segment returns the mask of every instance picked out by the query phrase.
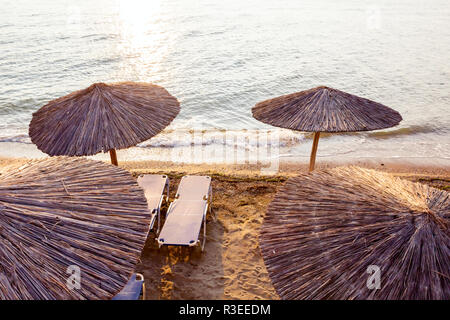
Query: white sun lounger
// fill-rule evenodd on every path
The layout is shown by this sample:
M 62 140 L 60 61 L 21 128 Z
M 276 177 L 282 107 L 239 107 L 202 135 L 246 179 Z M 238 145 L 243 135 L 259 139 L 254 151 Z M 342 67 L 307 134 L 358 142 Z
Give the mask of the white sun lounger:
M 166 216 L 166 220 L 158 238 L 159 246 L 166 245 L 193 246 L 200 244 L 199 235 L 203 222 L 203 239 L 201 245 L 202 252 L 206 241 L 206 216 L 208 209 L 211 210 L 212 195 L 211 180 L 210 176 L 184 176 L 180 182 L 175 199 L 169 206 Z
M 160 216 L 161 206 L 165 197 L 167 202 L 169 198 L 169 178 L 165 175 L 152 175 L 148 174 L 148 175 L 139 176 L 137 180 L 138 184 L 144 191 L 146 199 L 147 199 L 148 207 L 151 213 L 151 218 L 149 231 L 153 228 L 156 218 L 158 218 L 158 224 L 157 233 L 159 233 L 160 227 Z M 166 190 L 166 195 L 164 194 Z

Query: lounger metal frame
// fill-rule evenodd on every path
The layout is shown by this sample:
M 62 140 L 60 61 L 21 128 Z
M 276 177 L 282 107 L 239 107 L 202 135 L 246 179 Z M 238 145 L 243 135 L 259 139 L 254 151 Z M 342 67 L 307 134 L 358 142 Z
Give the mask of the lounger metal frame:
M 160 218 L 161 208 L 164 198 L 168 203 L 169 199 L 170 183 L 169 178 L 165 175 L 162 176 L 166 178 L 166 183 L 163 190 L 163 194 L 162 195 L 157 209 L 157 213 L 158 225 L 156 233 L 158 235 L 160 231 L 161 225 Z M 166 190 L 166 195 L 164 195 L 164 190 Z M 152 226 L 151 226 L 150 230 L 154 227 Z
M 142 289 L 141 287 L 142 293 L 142 300 L 146 300 L 145 283 L 144 276 L 142 274 L 138 273 L 136 273 L 136 280 L 141 281 L 142 281 Z

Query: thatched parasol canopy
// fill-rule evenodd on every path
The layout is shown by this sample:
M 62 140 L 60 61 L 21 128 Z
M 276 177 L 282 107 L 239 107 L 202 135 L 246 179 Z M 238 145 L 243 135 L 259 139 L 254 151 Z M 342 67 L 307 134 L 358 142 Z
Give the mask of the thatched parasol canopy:
M 402 119 L 401 115 L 396 111 L 388 107 L 376 102 L 331 88 L 324 86 L 320 86 L 315 88 L 267 100 L 256 104 L 252 109 L 253 117 L 262 122 L 278 127 L 300 131 L 315 132 L 313 147 L 313 151 L 311 157 L 312 170 L 314 168 L 315 158 L 320 132 L 348 132 L 367 131 L 388 128 L 399 124 Z
M 260 233 L 260 245 L 263 257 L 273 284 L 282 299 L 450 299 L 450 235 L 449 231 L 450 205 L 449 193 L 425 185 L 396 178 L 390 174 L 356 167 L 341 167 L 325 171 L 301 175 L 291 179 L 282 187 L 269 207 Z M 380 269 L 380 290 L 375 287 L 375 269 L 377 265 Z
M 59 155 L 75 156 L 92 155 L 101 152 L 111 151 L 112 163 L 116 162 L 115 149 L 127 148 L 133 146 L 154 136 L 163 130 L 176 117 L 180 110 L 179 102 L 162 87 L 147 83 L 123 82 L 111 84 L 96 83 L 85 89 L 77 91 L 63 97 L 51 101 L 34 113 L 29 128 L 29 134 L 32 140 L 40 150 L 52 156 Z
M 144 194 L 130 174 L 124 170 L 98 161 L 76 158 L 59 158 L 31 162 L 15 170 L 4 172 L 0 175 L 0 300 L 7 299 L 110 299 L 122 289 L 131 275 L 138 260 L 147 237 L 150 216 Z M 77 265 L 81 271 L 80 288 L 69 287 L 67 281 L 71 278 L 68 268 Z

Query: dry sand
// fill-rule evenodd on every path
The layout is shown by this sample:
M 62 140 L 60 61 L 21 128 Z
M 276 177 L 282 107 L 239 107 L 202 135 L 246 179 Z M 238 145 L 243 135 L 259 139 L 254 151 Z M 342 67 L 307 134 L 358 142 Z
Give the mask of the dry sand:
M 147 299 L 279 299 L 271 283 L 258 247 L 258 233 L 267 207 L 277 190 L 289 177 L 306 171 L 307 165 L 299 164 L 282 164 L 278 173 L 272 176 L 262 176 L 258 166 L 240 165 L 184 165 L 149 161 L 147 162 L 128 162 L 120 164 L 123 168 L 131 171 L 135 177 L 147 173 L 164 173 L 169 175 L 171 180 L 171 200 L 174 195 L 181 176 L 185 174 L 207 174 L 213 177 L 213 215 L 208 217 L 206 246 L 204 253 L 198 249 L 170 247 L 158 248 L 154 233 L 150 234 L 136 270 L 144 275 L 145 279 Z M 384 164 L 373 162 L 359 162 L 358 165 L 390 172 L 409 180 L 425 183 L 446 190 L 450 190 L 450 168 L 445 168 L 399 164 Z M 20 165 L 27 161 L 18 159 L 0 159 L 0 172 L 10 166 Z M 332 163 L 319 164 L 319 168 L 335 166 Z

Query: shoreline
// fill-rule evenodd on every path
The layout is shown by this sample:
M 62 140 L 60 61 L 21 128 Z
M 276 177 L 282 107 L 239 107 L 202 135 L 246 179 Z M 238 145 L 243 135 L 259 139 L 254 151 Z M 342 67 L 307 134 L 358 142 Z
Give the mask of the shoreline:
M 121 161 L 119 157 L 119 167 L 129 171 L 136 175 L 145 173 L 188 174 L 200 174 L 227 175 L 241 177 L 275 177 L 279 176 L 284 177 L 289 177 L 308 171 L 309 165 L 307 162 L 282 161 L 279 163 L 273 163 L 272 167 L 266 163 L 251 164 L 247 163 L 238 164 L 218 163 L 184 163 L 168 161 L 147 160 L 127 161 Z M 324 161 L 319 159 L 316 163 L 316 170 L 331 168 L 339 166 L 358 166 L 392 173 L 399 176 L 406 176 L 411 175 L 418 176 L 422 175 L 425 176 L 446 177 L 450 176 L 450 162 L 447 166 L 439 163 L 417 163 L 403 159 L 378 159 L 347 161 L 338 160 L 330 161 Z M 18 157 L 4 157 L 0 156 L 0 168 L 8 166 L 19 166 L 31 161 L 39 159 Z M 109 164 L 109 156 L 102 159 L 87 157 L 94 160 L 108 162 Z
M 180 147 L 166 147 L 162 146 L 150 147 L 136 146 L 116 151 L 119 162 L 134 163 L 144 162 L 159 163 L 174 163 L 178 165 L 213 164 L 221 167 L 234 165 L 245 166 L 250 163 L 253 168 L 254 163 L 260 162 L 266 165 L 278 161 L 283 164 L 301 165 L 309 163 L 312 142 L 301 143 L 292 149 L 290 145 L 284 145 L 273 150 L 269 147 L 247 146 L 243 148 L 236 145 L 203 145 L 194 140 L 184 146 Z M 360 142 L 355 144 L 349 152 L 348 144 L 332 143 L 332 148 L 321 141 L 316 162 L 334 165 L 364 165 L 369 164 L 374 168 L 378 164 L 387 164 L 425 167 L 435 167 L 450 168 L 450 153 L 443 151 L 424 154 L 420 152 L 412 157 L 410 150 L 402 150 L 398 152 L 393 152 L 388 150 L 396 150 L 395 145 L 388 149 L 384 147 L 380 149 L 375 145 L 368 149 Z M 33 144 L 14 142 L 0 142 L 0 159 L 38 159 L 48 157 Z M 87 158 L 103 161 L 109 161 L 109 154 L 101 152 Z M 440 147 L 445 148 L 445 144 Z

